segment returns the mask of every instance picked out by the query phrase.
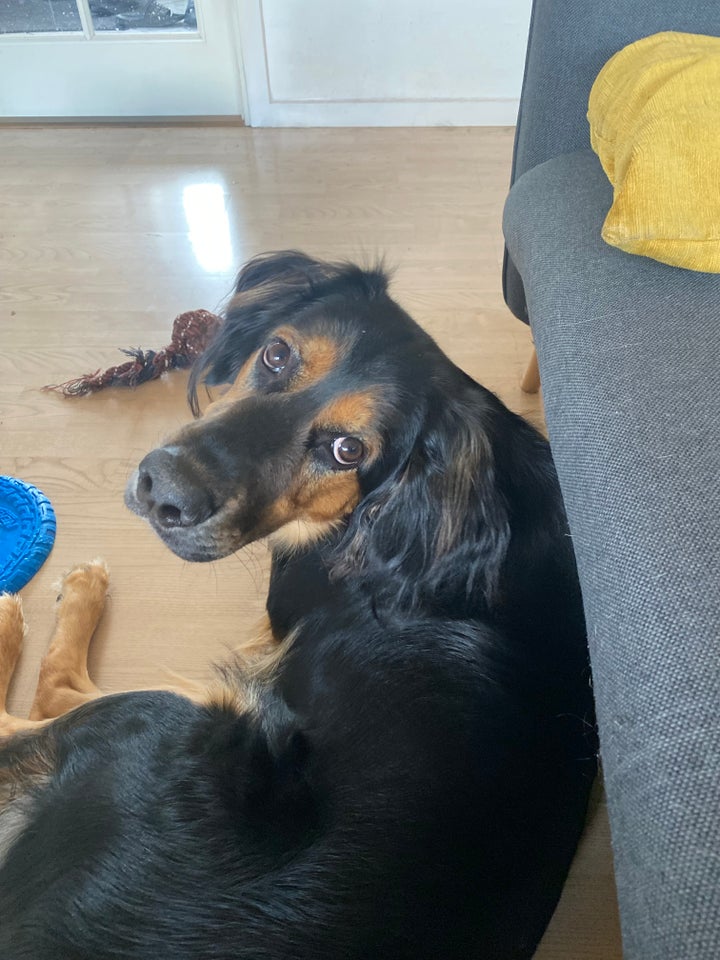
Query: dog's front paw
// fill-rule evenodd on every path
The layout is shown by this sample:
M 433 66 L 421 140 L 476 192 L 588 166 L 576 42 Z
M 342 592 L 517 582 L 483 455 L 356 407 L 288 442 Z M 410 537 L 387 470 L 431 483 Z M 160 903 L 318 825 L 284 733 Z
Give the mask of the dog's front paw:
M 10 594 L 0 594 L 0 667 L 4 663 L 12 661 L 13 667 L 21 648 L 26 631 L 21 599 L 18 595 Z
M 101 557 L 92 561 L 75 566 L 64 576 L 58 585 L 58 593 L 57 602 L 65 605 L 74 601 L 79 601 L 85 604 L 103 606 L 105 601 L 109 584 L 109 570 L 105 561 Z

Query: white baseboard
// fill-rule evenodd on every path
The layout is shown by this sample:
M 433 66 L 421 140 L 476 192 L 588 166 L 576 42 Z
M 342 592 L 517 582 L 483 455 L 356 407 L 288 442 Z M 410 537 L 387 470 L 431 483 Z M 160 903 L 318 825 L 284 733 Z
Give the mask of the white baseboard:
M 263 127 L 392 127 L 427 126 L 512 126 L 517 122 L 518 98 L 503 99 L 408 101 L 277 101 L 252 104 L 246 121 L 250 126 Z

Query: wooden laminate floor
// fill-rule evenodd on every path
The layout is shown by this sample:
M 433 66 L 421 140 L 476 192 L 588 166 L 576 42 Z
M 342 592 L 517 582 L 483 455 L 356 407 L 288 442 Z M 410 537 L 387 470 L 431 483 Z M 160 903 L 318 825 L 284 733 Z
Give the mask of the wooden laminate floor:
M 542 423 L 540 401 L 520 393 L 519 382 L 530 351 L 529 331 L 509 314 L 501 298 L 501 210 L 508 183 L 513 132 L 510 128 L 367 130 L 253 130 L 229 127 L 169 128 L 130 127 L 64 128 L 0 128 L 0 471 L 37 484 L 53 501 L 58 523 L 56 547 L 42 570 L 22 592 L 30 633 L 10 697 L 14 711 L 26 711 L 53 618 L 53 583 L 72 563 L 102 555 L 111 567 L 113 592 L 91 652 L 91 670 L 103 690 L 114 691 L 166 681 L 166 669 L 198 679 L 255 624 L 263 611 L 268 557 L 262 544 L 212 565 L 190 565 L 173 556 L 121 502 L 126 478 L 145 452 L 187 419 L 184 373 L 130 392 L 115 390 L 75 401 L 40 392 L 39 387 L 121 361 L 117 347 L 159 348 L 167 344 L 174 315 L 199 306 L 214 310 L 227 293 L 237 264 L 259 251 L 296 246 L 318 256 L 369 259 L 382 255 L 396 270 L 394 294 L 456 362 L 535 423 Z M 562 902 L 538 955 L 543 960 L 614 960 L 621 956 L 604 804 L 599 801 Z

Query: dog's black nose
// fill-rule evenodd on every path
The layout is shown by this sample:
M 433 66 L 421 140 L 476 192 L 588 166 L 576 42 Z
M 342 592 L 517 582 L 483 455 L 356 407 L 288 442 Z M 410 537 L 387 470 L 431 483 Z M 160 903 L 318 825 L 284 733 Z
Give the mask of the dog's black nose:
M 151 451 L 139 465 L 135 494 L 143 513 L 161 528 L 194 527 L 207 519 L 215 512 L 216 505 L 211 492 L 176 447 L 164 447 Z

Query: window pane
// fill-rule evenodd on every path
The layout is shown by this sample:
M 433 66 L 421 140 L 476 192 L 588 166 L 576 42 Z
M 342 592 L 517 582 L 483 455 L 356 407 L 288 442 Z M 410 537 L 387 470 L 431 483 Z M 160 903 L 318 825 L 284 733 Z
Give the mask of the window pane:
M 0 34 L 50 32 L 82 32 L 82 27 L 75 0 L 0 0 Z
M 195 0 L 89 0 L 95 31 L 161 31 L 183 32 L 196 30 Z

